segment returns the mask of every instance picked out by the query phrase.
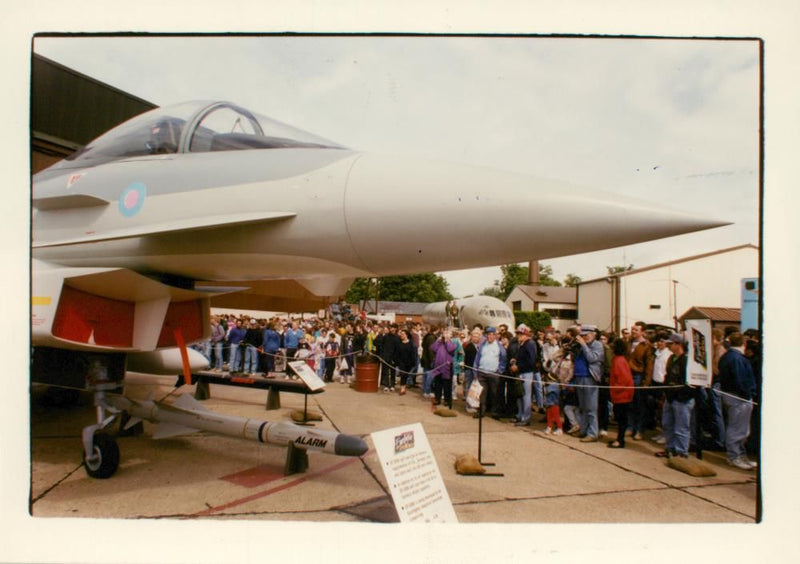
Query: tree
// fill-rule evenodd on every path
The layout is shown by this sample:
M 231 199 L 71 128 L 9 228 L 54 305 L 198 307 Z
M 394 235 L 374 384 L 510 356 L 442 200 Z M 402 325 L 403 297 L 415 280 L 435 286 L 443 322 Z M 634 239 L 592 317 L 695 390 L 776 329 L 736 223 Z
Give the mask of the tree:
M 552 324 L 552 319 L 549 313 L 541 311 L 515 311 L 514 313 L 516 325 L 523 323 L 527 325 L 533 332 L 545 329 Z
M 360 303 L 364 300 L 374 300 L 376 297 L 375 287 L 370 282 L 370 278 L 356 278 L 351 285 L 345 295 L 345 301 L 352 304 Z
M 501 291 L 499 285 L 499 281 L 496 280 L 494 285 L 490 287 L 484 288 L 480 295 L 484 295 L 501 299 Z
M 432 273 L 382 277 L 380 280 L 379 299 L 387 301 L 416 302 L 429 303 L 450 300 L 454 297 L 450 294 L 448 282 L 442 276 Z M 358 278 L 353 283 L 344 297 L 348 303 L 359 303 L 363 300 L 375 300 L 375 286 L 370 284 L 368 278 Z
M 553 273 L 553 269 L 550 265 L 546 265 L 539 263 L 539 285 L 546 286 L 562 286 L 561 282 L 557 281 L 552 277 Z
M 574 274 L 570 273 L 565 276 L 564 285 L 568 287 L 574 287 L 581 283 L 582 279 L 578 276 Z
M 493 287 L 485 288 L 482 294 L 498 298 L 503 301 L 508 297 L 516 285 L 523 285 L 527 284 L 529 270 L 528 266 L 524 266 L 516 263 L 512 263 L 501 266 L 502 279 L 495 281 Z
M 496 297 L 501 300 L 505 301 L 517 285 L 527 285 L 529 278 L 529 266 L 517 263 L 514 263 L 501 266 L 502 279 L 494 281 L 494 285 L 483 290 L 481 294 Z M 539 263 L 539 285 L 548 286 L 561 286 L 561 283 L 552 277 L 553 271 L 551 266 Z
M 611 276 L 629 271 L 635 267 L 632 263 L 627 266 L 606 266 L 608 275 Z

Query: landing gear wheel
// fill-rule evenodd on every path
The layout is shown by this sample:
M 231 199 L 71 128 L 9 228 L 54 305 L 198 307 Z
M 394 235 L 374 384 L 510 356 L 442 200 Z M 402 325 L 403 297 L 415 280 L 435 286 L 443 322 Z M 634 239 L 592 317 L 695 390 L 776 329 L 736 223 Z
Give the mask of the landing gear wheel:
M 90 477 L 101 479 L 105 479 L 111 477 L 117 470 L 119 463 L 120 455 L 119 448 L 115 439 L 106 434 L 99 433 L 94 435 L 93 440 L 93 451 L 90 457 L 84 456 L 84 466 L 87 473 Z

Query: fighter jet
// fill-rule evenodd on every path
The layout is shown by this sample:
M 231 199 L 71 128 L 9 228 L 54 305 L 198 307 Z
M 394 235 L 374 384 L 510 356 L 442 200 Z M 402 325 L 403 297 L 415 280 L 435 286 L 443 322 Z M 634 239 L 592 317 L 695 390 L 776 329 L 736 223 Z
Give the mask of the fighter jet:
M 249 287 L 299 300 L 343 295 L 354 278 L 469 268 L 568 255 L 631 244 L 725 225 L 656 205 L 521 174 L 425 160 L 400 159 L 353 150 L 226 102 L 192 102 L 149 111 L 116 127 L 61 162 L 35 175 L 32 190 L 32 377 L 36 381 L 95 390 L 99 422 L 84 431 L 84 458 L 95 467 L 109 441 L 96 439 L 119 412 L 103 395 L 123 381 L 126 367 L 161 365 L 166 371 L 192 368 L 185 344 L 208 338 L 210 298 Z M 164 349 L 180 347 L 181 368 L 162 361 Z M 514 222 L 514 237 L 507 237 L 511 217 L 531 220 Z

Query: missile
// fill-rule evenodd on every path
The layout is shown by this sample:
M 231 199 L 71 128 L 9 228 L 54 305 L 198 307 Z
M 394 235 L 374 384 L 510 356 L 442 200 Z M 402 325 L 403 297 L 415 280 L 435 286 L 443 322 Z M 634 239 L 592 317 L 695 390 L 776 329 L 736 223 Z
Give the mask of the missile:
M 360 437 L 327 430 L 313 429 L 285 422 L 272 422 L 216 413 L 208 410 L 188 394 L 183 394 L 172 404 L 154 401 L 150 399 L 142 401 L 129 398 L 124 396 L 108 394 L 105 399 L 109 406 L 121 411 L 125 411 L 132 417 L 125 427 L 130 427 L 142 420 L 159 424 L 153 438 L 163 438 L 196 432 L 202 430 L 221 435 L 283 446 L 291 445 L 304 450 L 308 449 L 340 456 L 360 456 L 366 453 L 368 449 L 366 442 Z
M 180 350 L 176 347 L 146 352 L 128 354 L 126 371 L 158 375 L 174 375 L 182 372 L 183 367 Z M 204 370 L 209 364 L 208 359 L 199 352 L 191 348 L 185 349 L 188 356 L 190 371 Z

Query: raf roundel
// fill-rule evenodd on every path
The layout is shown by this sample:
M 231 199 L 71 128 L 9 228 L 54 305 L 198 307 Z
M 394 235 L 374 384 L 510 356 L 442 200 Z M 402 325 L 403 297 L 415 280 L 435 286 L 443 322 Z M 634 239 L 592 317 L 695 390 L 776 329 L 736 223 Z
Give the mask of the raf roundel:
M 129 185 L 122 193 L 119 200 L 119 210 L 122 215 L 126 217 L 132 217 L 140 211 L 144 202 L 146 195 L 146 186 L 140 182 L 136 182 Z

